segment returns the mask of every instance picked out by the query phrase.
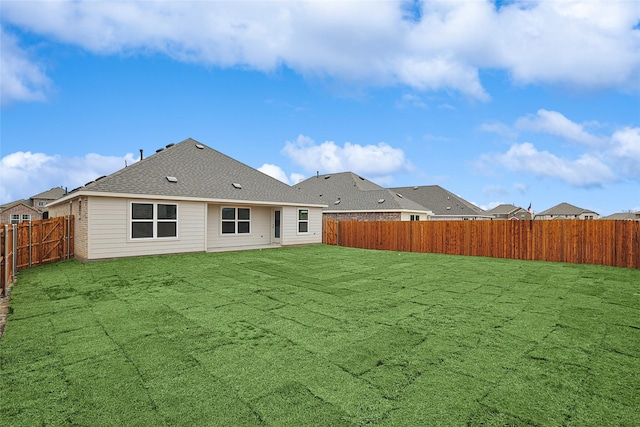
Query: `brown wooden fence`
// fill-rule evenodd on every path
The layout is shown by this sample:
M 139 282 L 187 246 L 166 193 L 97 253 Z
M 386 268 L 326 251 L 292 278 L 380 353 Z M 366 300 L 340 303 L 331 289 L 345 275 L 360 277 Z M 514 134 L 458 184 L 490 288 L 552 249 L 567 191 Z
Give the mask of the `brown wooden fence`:
M 56 218 L 26 222 L 18 224 L 0 224 L 0 296 L 4 296 L 9 284 L 14 281 L 18 270 L 45 263 L 72 258 L 74 251 L 74 223 L 73 216 L 65 216 Z
M 324 218 L 323 239 L 324 244 L 370 249 L 436 253 L 530 260 L 540 260 L 573 263 L 593 264 L 633 268 L 640 268 L 640 221 L 606 220 L 509 220 L 384 222 L 340 221 Z

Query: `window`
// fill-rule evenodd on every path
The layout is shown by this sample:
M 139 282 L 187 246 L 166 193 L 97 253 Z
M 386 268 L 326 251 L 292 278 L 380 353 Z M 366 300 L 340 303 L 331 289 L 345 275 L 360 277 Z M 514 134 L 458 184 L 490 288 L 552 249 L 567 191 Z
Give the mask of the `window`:
M 420 221 L 420 215 L 412 215 L 414 214 L 410 215 L 410 220 L 413 221 Z
M 37 204 L 38 207 L 43 207 L 45 206 L 45 202 L 43 201 L 38 201 Z
M 223 207 L 221 215 L 221 230 L 222 234 L 250 234 L 250 208 L 245 208 Z
M 177 237 L 177 205 L 173 204 L 149 203 L 131 203 L 131 239 L 162 238 Z
M 31 215 L 29 214 L 23 214 L 22 217 L 22 222 L 30 222 L 31 220 Z
M 12 224 L 16 224 L 20 222 L 20 215 L 18 214 L 11 214 L 10 223 Z
M 308 227 L 309 219 L 309 214 L 308 209 L 299 209 L 298 212 L 298 232 L 301 233 L 308 233 L 309 231 L 309 225 Z

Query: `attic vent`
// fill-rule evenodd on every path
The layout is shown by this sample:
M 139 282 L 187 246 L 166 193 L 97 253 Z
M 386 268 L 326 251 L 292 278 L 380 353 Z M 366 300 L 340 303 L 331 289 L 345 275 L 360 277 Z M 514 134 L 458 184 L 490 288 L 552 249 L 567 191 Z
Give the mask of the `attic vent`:
M 161 149 L 157 149 L 156 152 L 157 153 L 158 153 L 164 150 L 164 148 L 159 148 Z
M 378 200 L 378 203 L 384 203 L 385 199 L 383 198 L 382 198 Z
M 402 194 L 398 193 L 396 193 L 397 196 L 401 198 L 403 198 Z
M 452 207 L 448 206 L 447 205 L 446 210 L 451 210 L 451 208 Z
M 414 186 L 413 188 L 414 190 L 418 190 L 420 188 L 418 186 Z
M 341 200 L 339 199 L 335 201 L 334 204 L 335 205 L 336 205 L 340 204 Z
M 167 176 L 166 178 L 168 182 L 175 183 L 179 182 L 178 181 L 176 177 L 172 176 Z
M 199 149 L 204 149 L 204 146 L 201 144 L 195 144 L 195 147 Z
M 241 189 L 242 188 L 241 184 L 237 183 L 232 183 L 232 186 L 237 189 Z
M 332 176 L 330 175 L 328 175 L 324 177 L 324 179 L 328 179 Z
M 366 179 L 360 176 L 359 177 L 360 179 L 364 181 Z
M 166 148 L 169 148 L 175 145 L 174 143 L 169 143 L 171 144 L 166 145 Z

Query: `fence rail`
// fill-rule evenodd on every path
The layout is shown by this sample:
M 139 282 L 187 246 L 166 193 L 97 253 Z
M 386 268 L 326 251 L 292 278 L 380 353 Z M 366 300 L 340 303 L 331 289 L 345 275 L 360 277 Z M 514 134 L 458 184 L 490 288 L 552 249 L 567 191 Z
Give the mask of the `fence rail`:
M 640 221 L 606 220 L 548 220 L 443 221 L 381 222 L 341 221 L 325 218 L 323 226 L 323 240 L 324 244 L 370 249 L 451 254 L 527 260 L 541 260 L 559 262 L 593 264 L 633 268 L 640 268 Z
M 73 257 L 74 249 L 74 225 L 73 216 L 65 216 L 56 218 L 26 222 L 18 224 L 0 224 L 0 296 L 4 296 L 9 284 L 14 281 L 18 270 L 45 263 Z

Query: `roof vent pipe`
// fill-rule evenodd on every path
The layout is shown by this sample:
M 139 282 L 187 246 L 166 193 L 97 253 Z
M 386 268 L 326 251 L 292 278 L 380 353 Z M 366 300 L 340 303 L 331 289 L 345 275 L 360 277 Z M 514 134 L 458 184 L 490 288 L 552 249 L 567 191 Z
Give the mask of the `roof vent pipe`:
M 143 149 L 139 149 L 140 153 L 140 160 L 144 159 L 143 158 Z

